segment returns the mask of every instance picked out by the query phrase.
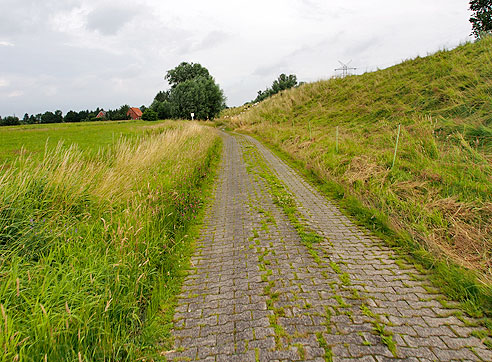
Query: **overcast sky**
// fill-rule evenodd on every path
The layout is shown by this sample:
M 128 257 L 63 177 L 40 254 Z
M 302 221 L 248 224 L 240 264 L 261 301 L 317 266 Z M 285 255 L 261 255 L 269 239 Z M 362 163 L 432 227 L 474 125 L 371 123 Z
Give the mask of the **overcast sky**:
M 240 105 L 254 98 L 258 90 L 267 88 L 280 73 L 295 74 L 301 81 L 313 81 L 333 76 L 340 60 L 358 68 L 356 74 L 387 67 L 418 55 L 424 56 L 443 48 L 450 49 L 470 39 L 469 0 L 180 0 L 176 1 L 160 0 L 0 0 L 2 15 L 0 23 L 0 115 L 35 113 L 59 109 L 63 111 L 102 108 L 116 108 L 123 104 L 134 106 L 149 105 L 157 92 L 168 87 L 163 75 L 182 61 L 197 62 L 208 68 L 226 94 L 228 106 Z

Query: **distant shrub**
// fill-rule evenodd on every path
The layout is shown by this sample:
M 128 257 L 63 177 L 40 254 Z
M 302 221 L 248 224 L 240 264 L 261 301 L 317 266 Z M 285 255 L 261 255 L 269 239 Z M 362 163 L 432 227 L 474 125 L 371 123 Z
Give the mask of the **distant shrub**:
M 18 117 L 14 116 L 8 116 L 4 118 L 0 118 L 0 126 L 6 126 L 15 125 L 19 125 L 20 123 L 20 121 Z
M 157 121 L 158 119 L 158 115 L 155 111 L 150 108 L 149 108 L 145 110 L 142 115 L 142 120 L 149 121 Z
M 279 93 L 280 91 L 294 87 L 298 85 L 297 76 L 293 74 L 287 76 L 286 74 L 282 73 L 273 83 L 271 88 L 268 88 L 264 91 L 259 90 L 257 96 L 253 102 L 254 103 L 260 102 L 275 94 Z

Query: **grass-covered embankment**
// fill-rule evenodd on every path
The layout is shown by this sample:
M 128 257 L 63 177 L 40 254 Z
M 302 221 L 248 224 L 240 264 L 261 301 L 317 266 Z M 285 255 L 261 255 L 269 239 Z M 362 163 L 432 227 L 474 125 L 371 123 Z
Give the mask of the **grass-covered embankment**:
M 213 129 L 189 122 L 173 123 L 148 127 L 140 137 L 123 139 L 89 156 L 75 147 L 60 147 L 50 150 L 41 162 L 30 159 L 18 160 L 15 167 L 3 170 L 0 179 L 0 344 L 2 361 L 20 360 L 24 361 L 105 360 L 132 361 L 154 342 L 156 321 L 160 318 L 162 299 L 176 291 L 176 280 L 181 279 L 190 249 L 187 233 L 201 207 L 204 187 L 219 156 L 220 140 Z
M 387 240 L 395 242 L 426 268 L 434 270 L 434 276 L 449 295 L 464 302 L 471 313 L 492 312 L 492 36 L 478 42 L 466 44 L 451 51 L 442 51 L 425 58 L 418 58 L 378 72 L 307 84 L 274 96 L 238 115 L 231 111 L 221 121 L 229 123 L 238 130 L 253 133 L 297 163 L 300 168 L 312 173 L 327 193 L 338 199 L 341 206 L 365 225 L 374 230 Z M 392 166 L 398 123 L 402 126 L 396 165 Z M 339 135 L 337 148 L 337 126 Z

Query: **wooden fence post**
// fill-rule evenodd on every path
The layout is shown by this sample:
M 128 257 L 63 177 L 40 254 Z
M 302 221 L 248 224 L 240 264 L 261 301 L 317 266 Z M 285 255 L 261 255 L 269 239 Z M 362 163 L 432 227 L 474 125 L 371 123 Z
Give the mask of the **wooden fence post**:
M 336 153 L 338 153 L 339 149 L 339 126 L 337 126 L 336 129 Z
M 399 141 L 401 126 L 401 124 L 399 124 L 398 127 L 397 139 L 396 141 L 394 155 L 392 164 L 391 169 L 393 168 L 396 160 L 396 157 Z

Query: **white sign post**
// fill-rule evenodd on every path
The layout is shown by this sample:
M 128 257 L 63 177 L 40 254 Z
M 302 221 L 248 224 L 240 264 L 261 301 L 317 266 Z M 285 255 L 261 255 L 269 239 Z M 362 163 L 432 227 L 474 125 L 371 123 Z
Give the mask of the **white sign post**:
M 194 119 L 194 115 L 196 114 L 192 113 L 191 112 L 191 117 L 193 121 Z

